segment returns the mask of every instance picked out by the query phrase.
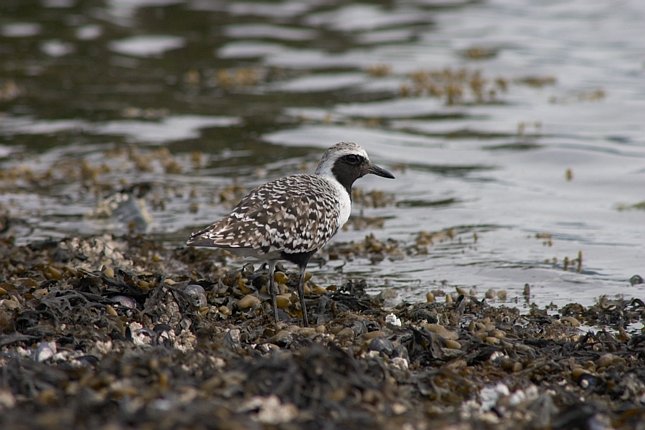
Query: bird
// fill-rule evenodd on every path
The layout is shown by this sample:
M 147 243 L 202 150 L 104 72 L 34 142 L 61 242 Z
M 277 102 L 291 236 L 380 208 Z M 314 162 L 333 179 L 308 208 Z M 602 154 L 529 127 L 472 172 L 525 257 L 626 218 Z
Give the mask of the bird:
M 340 142 L 327 149 L 323 154 L 313 174 L 296 174 L 280 178 L 259 186 L 248 193 L 227 215 L 204 228 L 191 234 L 186 243 L 189 246 L 223 248 L 237 255 L 248 257 L 267 263 L 269 284 L 274 320 L 278 322 L 274 273 L 277 261 L 284 260 L 297 264 L 299 270 L 298 290 L 303 326 L 309 326 L 304 297 L 304 278 L 307 265 L 311 257 L 331 239 L 348 220 L 351 212 L 352 186 L 356 180 L 368 174 L 394 179 L 394 175 L 385 169 L 371 162 L 365 150 L 354 142 Z

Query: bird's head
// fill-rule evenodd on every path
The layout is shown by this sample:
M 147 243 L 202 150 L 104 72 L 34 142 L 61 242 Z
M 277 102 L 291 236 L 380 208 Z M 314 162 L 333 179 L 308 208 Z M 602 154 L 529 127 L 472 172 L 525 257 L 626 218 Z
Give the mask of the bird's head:
M 358 179 L 368 174 L 374 174 L 382 177 L 394 179 L 393 175 L 383 168 L 372 163 L 364 149 L 355 143 L 341 142 L 328 149 L 324 154 L 316 170 L 316 174 L 333 177 L 350 192 L 352 184 Z

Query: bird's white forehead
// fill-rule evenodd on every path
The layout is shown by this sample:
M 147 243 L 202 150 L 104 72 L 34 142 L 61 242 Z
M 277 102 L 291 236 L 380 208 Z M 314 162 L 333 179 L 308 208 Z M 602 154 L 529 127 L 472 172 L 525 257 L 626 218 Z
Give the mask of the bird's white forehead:
M 321 161 L 322 162 L 329 160 L 335 160 L 341 157 L 346 155 L 353 154 L 359 155 L 369 160 L 367 153 L 362 147 L 355 143 L 349 142 L 342 142 L 335 145 L 330 148 L 325 152 Z
M 343 156 L 351 154 L 359 155 L 369 160 L 368 156 L 365 150 L 357 144 L 350 142 L 341 142 L 329 148 L 324 154 L 316 170 L 316 174 L 333 177 L 332 169 L 336 160 Z

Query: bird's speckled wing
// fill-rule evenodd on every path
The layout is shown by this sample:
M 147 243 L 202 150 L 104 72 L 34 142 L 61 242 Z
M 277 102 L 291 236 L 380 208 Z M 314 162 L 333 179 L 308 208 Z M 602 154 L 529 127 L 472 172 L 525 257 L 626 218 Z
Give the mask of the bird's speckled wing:
M 338 230 L 340 209 L 338 192 L 328 180 L 320 176 L 308 175 L 293 175 L 267 183 L 253 190 L 241 200 L 229 215 L 217 221 L 208 227 L 192 234 L 187 244 L 197 246 L 233 248 L 248 248 L 265 253 L 276 251 L 291 253 L 313 252 L 323 246 Z

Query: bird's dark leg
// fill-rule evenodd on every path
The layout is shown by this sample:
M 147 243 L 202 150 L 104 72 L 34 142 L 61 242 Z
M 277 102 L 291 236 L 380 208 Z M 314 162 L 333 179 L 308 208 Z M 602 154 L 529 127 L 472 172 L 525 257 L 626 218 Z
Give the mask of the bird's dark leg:
M 269 289 L 272 301 L 272 305 L 275 323 L 277 324 L 278 320 L 278 315 L 276 297 L 276 290 L 274 278 L 274 273 L 277 261 L 268 261 L 268 266 Z
M 300 302 L 301 307 L 303 316 L 303 326 L 308 327 L 308 320 L 307 311 L 304 298 L 304 279 L 305 275 L 306 263 L 304 265 L 300 265 L 299 268 L 300 272 L 299 273 L 299 277 L 298 290 Z
M 291 253 L 282 252 L 281 255 L 282 258 L 296 264 L 299 268 L 298 291 L 303 317 L 303 325 L 308 326 L 307 312 L 304 297 L 304 284 L 305 270 L 309 260 L 316 250 L 300 253 Z

